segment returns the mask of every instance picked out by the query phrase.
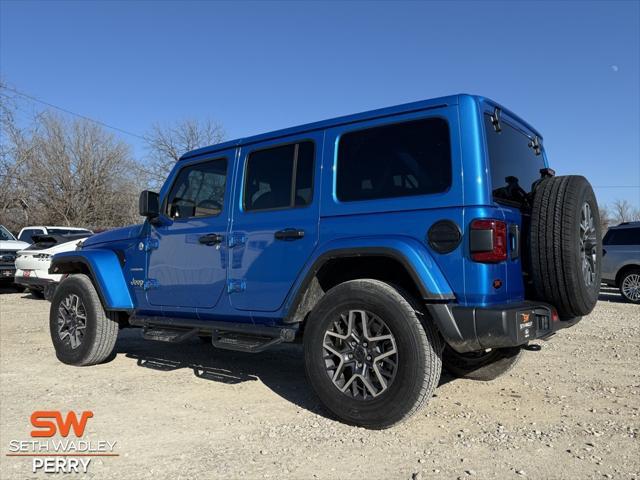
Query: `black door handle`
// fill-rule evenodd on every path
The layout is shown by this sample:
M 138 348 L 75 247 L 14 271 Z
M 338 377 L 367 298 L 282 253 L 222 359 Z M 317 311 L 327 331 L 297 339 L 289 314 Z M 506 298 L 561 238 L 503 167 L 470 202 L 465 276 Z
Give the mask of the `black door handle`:
M 211 233 L 213 234 L 209 234 L 199 237 L 199 243 L 204 244 L 210 246 L 216 245 L 221 243 L 223 239 L 222 235 Z
M 278 231 L 274 233 L 275 239 L 280 240 L 290 241 L 300 239 L 304 237 L 304 230 L 292 228 L 288 228 Z

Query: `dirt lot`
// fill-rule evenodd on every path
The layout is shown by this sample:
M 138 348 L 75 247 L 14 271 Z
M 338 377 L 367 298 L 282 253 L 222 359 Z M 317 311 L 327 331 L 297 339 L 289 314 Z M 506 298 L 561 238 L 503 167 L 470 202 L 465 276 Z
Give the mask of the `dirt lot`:
M 512 374 L 488 384 L 444 378 L 427 408 L 407 423 L 383 432 L 349 427 L 328 418 L 305 382 L 300 346 L 290 346 L 256 355 L 219 351 L 196 341 L 179 346 L 143 341 L 136 330 L 122 331 L 115 360 L 97 367 L 79 368 L 66 366 L 56 361 L 48 334 L 48 303 L 25 293 L 10 293 L 0 292 L 1 479 L 43 477 L 31 473 L 31 458 L 6 457 L 11 439 L 30 440 L 30 414 L 35 410 L 93 410 L 94 416 L 87 425 L 86 439 L 116 441 L 116 457 L 93 458 L 88 472 L 90 478 L 404 478 L 640 478 L 640 307 L 624 303 L 613 292 L 604 294 L 594 313 L 574 328 L 560 333 L 539 352 L 528 352 Z

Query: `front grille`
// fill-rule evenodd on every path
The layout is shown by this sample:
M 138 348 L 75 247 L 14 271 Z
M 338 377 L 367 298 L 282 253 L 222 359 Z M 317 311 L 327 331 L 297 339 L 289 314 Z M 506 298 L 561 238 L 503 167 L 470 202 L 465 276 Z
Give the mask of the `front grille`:
M 0 250 L 0 265 L 13 265 L 17 256 L 15 251 L 5 250 Z

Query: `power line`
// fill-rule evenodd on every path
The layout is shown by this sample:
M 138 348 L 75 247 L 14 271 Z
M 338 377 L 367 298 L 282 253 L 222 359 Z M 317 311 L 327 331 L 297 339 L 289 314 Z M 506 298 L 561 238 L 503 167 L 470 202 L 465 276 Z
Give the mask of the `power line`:
M 135 137 L 144 141 L 148 140 L 145 137 L 128 131 L 123 129 L 89 117 L 72 111 L 46 101 L 10 87 L 2 85 L 0 85 L 0 88 L 10 91 L 20 96 L 56 109 L 66 113 L 100 125 L 107 128 Z

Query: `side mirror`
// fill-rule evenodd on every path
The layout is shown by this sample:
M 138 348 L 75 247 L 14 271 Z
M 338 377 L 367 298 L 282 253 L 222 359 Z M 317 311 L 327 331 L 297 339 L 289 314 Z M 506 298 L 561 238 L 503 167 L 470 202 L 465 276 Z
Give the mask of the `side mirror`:
M 150 219 L 155 218 L 159 216 L 159 194 L 151 191 L 146 190 L 141 193 L 139 199 L 139 214 Z

